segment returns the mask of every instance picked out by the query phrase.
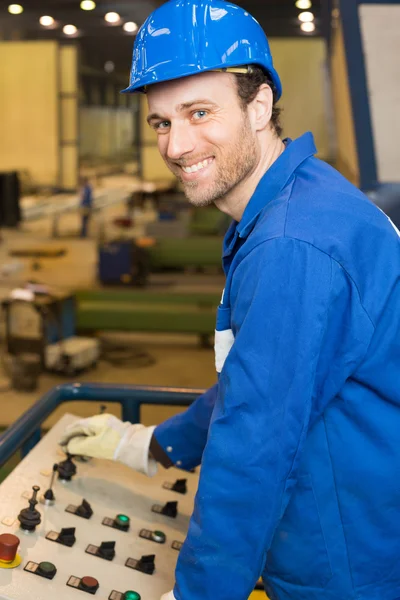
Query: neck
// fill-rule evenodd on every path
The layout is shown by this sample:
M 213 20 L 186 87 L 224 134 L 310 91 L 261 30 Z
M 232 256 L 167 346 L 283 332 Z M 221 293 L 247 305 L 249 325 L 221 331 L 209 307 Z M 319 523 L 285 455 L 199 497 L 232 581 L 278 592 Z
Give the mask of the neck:
M 273 136 L 268 140 L 268 144 L 265 150 L 261 149 L 260 154 L 260 158 L 257 163 L 255 168 L 251 171 L 249 175 L 222 198 L 216 201 L 215 204 L 220 211 L 228 215 L 239 223 L 243 215 L 244 211 L 254 192 L 259 182 L 263 176 L 284 150 L 285 146 L 282 140 Z

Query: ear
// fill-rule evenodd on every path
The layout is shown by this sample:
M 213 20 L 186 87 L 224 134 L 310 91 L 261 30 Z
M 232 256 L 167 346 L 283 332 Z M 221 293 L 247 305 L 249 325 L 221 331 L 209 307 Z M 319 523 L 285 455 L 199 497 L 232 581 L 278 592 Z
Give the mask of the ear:
M 266 129 L 271 119 L 273 103 L 273 96 L 271 88 L 266 84 L 262 84 L 256 96 L 249 106 L 250 117 L 255 131 L 260 131 Z

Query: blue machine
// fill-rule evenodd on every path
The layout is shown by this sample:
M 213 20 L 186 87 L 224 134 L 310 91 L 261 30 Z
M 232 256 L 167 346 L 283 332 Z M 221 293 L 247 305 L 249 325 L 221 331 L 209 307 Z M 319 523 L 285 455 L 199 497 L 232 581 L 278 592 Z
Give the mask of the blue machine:
M 111 284 L 133 285 L 142 286 L 146 283 L 149 272 L 149 256 L 145 249 L 140 247 L 132 240 L 116 240 L 100 246 L 99 245 L 98 256 L 98 279 L 103 284 Z

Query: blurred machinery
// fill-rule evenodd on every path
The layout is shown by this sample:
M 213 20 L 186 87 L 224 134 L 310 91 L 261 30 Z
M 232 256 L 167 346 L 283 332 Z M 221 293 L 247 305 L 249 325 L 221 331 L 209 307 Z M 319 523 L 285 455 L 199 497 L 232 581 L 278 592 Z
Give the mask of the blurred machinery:
M 29 284 L 26 288 L 16 289 L 1 303 L 5 313 L 6 329 L 6 351 L 8 355 L 8 368 L 14 389 L 35 389 L 38 376 L 42 370 L 72 375 L 96 365 L 99 355 L 99 340 L 75 335 L 76 310 L 74 295 L 51 292 L 47 289 Z

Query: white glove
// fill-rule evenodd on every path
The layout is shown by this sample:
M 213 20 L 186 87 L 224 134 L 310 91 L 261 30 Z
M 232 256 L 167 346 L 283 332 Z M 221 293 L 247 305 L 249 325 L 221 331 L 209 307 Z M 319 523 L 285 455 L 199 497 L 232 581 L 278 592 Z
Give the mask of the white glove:
M 149 456 L 149 446 L 155 427 L 146 427 L 140 424 L 132 424 L 128 422 L 123 422 L 115 416 L 107 414 L 103 414 L 79 420 L 67 427 L 59 442 L 64 451 L 72 455 L 80 455 L 119 461 L 141 473 L 152 476 L 157 472 L 157 462 Z

